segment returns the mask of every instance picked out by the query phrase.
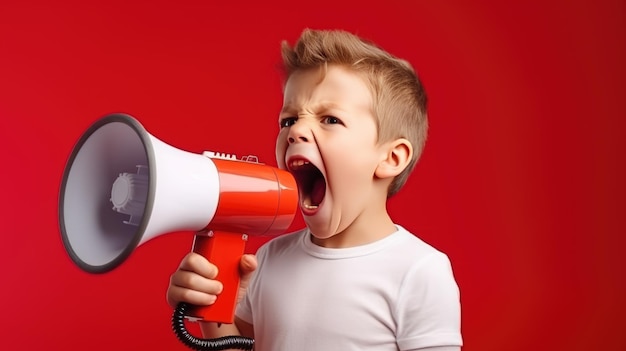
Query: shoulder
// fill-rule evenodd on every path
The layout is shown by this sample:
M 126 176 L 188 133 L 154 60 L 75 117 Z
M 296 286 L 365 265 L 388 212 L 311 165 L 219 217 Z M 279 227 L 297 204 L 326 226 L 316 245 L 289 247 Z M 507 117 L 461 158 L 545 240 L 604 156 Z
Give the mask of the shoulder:
M 414 265 L 429 264 L 429 262 L 445 261 L 449 261 L 446 254 L 421 239 L 416 235 L 412 233 L 400 226 L 398 226 L 397 238 L 394 250 L 396 253 L 408 258 Z
M 403 281 L 410 286 L 438 286 L 445 289 L 457 290 L 455 279 L 453 274 L 451 261 L 445 253 L 439 250 L 403 228 L 399 227 L 399 231 L 400 237 L 396 244 L 394 251 L 396 260 L 403 260 L 405 269 Z

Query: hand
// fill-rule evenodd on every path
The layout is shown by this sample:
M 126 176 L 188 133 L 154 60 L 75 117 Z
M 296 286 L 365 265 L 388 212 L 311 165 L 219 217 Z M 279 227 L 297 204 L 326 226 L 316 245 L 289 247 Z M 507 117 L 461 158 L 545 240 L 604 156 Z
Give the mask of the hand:
M 170 283 L 167 292 L 167 302 L 174 309 L 179 302 L 186 302 L 195 305 L 212 305 L 223 288 L 222 282 L 215 280 L 218 272 L 218 268 L 201 255 L 191 252 L 184 257 L 177 271 L 172 274 L 170 278 Z M 250 278 L 257 265 L 257 261 L 254 255 L 247 254 L 242 256 L 240 264 L 240 270 L 241 276 L 238 300 L 241 300 L 245 295 Z

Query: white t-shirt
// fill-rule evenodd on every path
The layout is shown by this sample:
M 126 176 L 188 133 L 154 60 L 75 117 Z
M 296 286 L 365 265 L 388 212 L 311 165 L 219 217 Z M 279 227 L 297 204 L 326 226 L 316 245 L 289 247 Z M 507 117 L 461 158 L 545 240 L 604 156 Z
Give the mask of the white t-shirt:
M 398 225 L 398 232 L 372 243 L 350 248 L 334 249 L 321 247 L 312 243 L 308 229 L 278 237 L 263 245 L 257 252 L 259 266 L 250 283 L 246 296 L 237 307 L 236 315 L 255 327 L 255 351 L 320 351 L 413 350 L 436 346 L 461 346 L 459 289 L 455 281 L 448 257 Z

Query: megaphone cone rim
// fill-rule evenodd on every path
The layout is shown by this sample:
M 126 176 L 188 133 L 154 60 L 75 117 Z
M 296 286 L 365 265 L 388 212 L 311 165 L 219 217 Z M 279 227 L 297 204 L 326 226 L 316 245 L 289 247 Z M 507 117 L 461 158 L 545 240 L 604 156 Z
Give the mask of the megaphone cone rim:
M 59 194 L 59 226 L 64 247 L 71 258 L 78 267 L 90 273 L 103 273 L 111 271 L 125 261 L 139 244 L 148 225 L 153 208 L 156 186 L 156 177 L 153 147 L 148 133 L 142 125 L 133 117 L 127 114 L 121 113 L 111 113 L 101 118 L 92 124 L 82 135 L 74 146 L 64 169 Z M 120 122 L 125 124 L 133 129 L 141 140 L 146 155 L 148 159 L 148 165 L 150 177 L 149 181 L 148 194 L 142 219 L 132 239 L 124 250 L 116 257 L 112 260 L 102 265 L 95 265 L 89 264 L 82 260 L 73 248 L 67 233 L 65 222 L 64 200 L 68 177 L 73 164 L 81 148 L 93 133 L 105 125 L 113 122 Z

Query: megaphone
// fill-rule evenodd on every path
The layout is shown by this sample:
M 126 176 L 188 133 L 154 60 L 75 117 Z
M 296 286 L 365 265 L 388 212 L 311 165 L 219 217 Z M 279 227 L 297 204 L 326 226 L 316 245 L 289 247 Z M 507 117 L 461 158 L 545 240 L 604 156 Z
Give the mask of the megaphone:
M 138 120 L 128 114 L 114 113 L 97 120 L 83 134 L 73 148 L 63 174 L 59 199 L 59 225 L 64 247 L 75 264 L 88 273 L 105 273 L 115 268 L 125 261 L 138 246 L 158 236 L 174 232 L 195 231 L 193 250 L 205 256 L 220 269 L 218 278 L 225 286 L 215 304 L 207 307 L 194 307 L 187 313 L 189 319 L 232 324 L 239 283 L 239 261 L 248 235 L 279 235 L 290 226 L 297 210 L 297 188 L 294 178 L 286 171 L 260 163 L 253 155 L 240 158 L 234 155 L 208 151 L 199 154 L 181 150 L 167 144 L 148 133 Z

